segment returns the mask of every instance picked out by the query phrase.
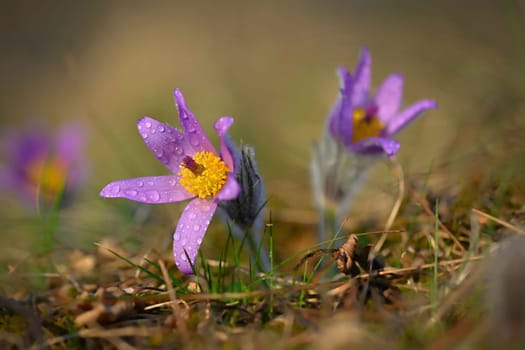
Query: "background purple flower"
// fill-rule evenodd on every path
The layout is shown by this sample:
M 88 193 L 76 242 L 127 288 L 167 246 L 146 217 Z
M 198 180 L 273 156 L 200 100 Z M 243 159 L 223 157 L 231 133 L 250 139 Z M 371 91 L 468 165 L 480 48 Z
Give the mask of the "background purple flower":
M 229 200 L 238 196 L 240 188 L 234 177 L 234 162 L 225 140 L 227 131 L 233 123 L 233 117 L 221 117 L 215 123 L 214 127 L 220 139 L 220 154 L 219 156 L 197 120 L 186 104 L 183 96 L 179 89 L 175 89 L 174 95 L 183 132 L 149 117 L 141 118 L 137 123 L 138 130 L 144 141 L 155 157 L 172 172 L 172 175 L 143 177 L 116 181 L 109 184 L 102 189 L 100 196 L 111 198 L 119 197 L 150 204 L 166 203 L 192 199 L 185 208 L 177 225 L 174 235 L 173 255 L 179 270 L 187 275 L 192 273 L 200 245 L 219 201 Z
M 341 82 L 340 96 L 328 119 L 328 126 L 330 134 L 336 139 L 344 144 L 347 149 L 354 152 L 366 154 L 378 154 L 383 153 L 389 157 L 395 156 L 401 145 L 391 138 L 425 111 L 438 107 L 434 100 L 420 100 L 400 112 L 403 88 L 403 77 L 398 74 L 392 74 L 384 80 L 374 96 L 371 95 L 371 57 L 368 49 L 362 48 L 361 56 L 353 77 L 345 68 L 338 68 Z
M 0 189 L 16 193 L 25 203 L 34 203 L 38 200 L 44 204 L 53 204 L 56 200 L 69 199 L 84 184 L 86 177 L 87 162 L 84 156 L 85 136 L 83 129 L 77 124 L 71 123 L 62 126 L 55 135 L 45 127 L 39 124 L 23 130 L 9 130 L 2 140 L 4 157 L 0 171 Z

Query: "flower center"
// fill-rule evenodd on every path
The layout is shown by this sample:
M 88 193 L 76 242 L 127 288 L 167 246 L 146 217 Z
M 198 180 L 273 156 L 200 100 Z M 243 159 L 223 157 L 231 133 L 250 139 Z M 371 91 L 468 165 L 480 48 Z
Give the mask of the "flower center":
M 194 154 L 192 157 L 186 155 L 182 160 L 179 173 L 177 174 L 180 178 L 180 184 L 190 193 L 203 199 L 215 196 L 222 188 L 226 182 L 227 173 L 231 171 L 225 163 L 217 156 L 211 152 L 201 151 Z
M 48 161 L 45 159 L 37 159 L 26 167 L 26 173 L 29 187 L 37 194 L 41 194 L 47 200 L 51 201 L 55 199 L 63 189 L 65 185 L 67 174 L 67 165 L 62 160 L 56 157 Z
M 373 106 L 368 108 L 360 108 L 354 109 L 353 114 L 353 133 L 352 142 L 355 143 L 367 138 L 371 137 L 380 136 L 381 132 L 384 128 L 384 125 L 378 117 L 376 116 L 377 112 L 377 107 Z

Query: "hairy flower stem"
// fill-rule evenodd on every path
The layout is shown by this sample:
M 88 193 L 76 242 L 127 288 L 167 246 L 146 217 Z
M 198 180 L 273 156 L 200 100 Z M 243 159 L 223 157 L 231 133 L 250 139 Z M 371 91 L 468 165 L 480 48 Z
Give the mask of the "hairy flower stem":
M 329 137 L 324 137 L 319 144 L 315 144 L 312 165 L 312 175 L 315 203 L 320 215 L 318 235 L 319 242 L 327 242 L 337 237 L 347 216 L 349 207 L 361 189 L 371 169 L 382 157 L 374 155 L 360 155 L 347 152 L 343 145 Z

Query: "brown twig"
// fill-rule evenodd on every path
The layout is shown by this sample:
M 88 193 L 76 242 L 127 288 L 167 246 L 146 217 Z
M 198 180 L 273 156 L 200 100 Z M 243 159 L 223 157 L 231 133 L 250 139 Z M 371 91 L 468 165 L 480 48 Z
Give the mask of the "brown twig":
M 176 321 L 177 327 L 181 336 L 183 343 L 187 349 L 191 349 L 190 336 L 187 327 L 186 322 L 183 316 L 184 309 L 183 311 L 180 305 L 181 300 L 177 300 L 174 288 L 173 287 L 172 282 L 165 265 L 163 261 L 160 258 L 158 261 L 167 289 L 170 300 L 174 318 Z
M 525 235 L 525 230 L 524 230 L 505 221 L 486 213 L 474 208 L 470 209 L 476 214 L 480 216 L 484 217 L 501 225 L 509 229 L 514 231 L 519 234 L 524 235 Z

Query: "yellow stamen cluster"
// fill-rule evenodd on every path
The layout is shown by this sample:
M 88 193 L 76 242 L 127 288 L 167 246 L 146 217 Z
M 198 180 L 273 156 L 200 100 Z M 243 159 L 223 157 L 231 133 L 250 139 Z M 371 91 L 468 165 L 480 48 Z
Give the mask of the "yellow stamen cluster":
M 366 109 L 362 108 L 354 109 L 353 118 L 353 136 L 352 140 L 354 144 L 355 143 L 364 139 L 371 137 L 380 136 L 384 126 L 380 119 L 375 116 L 368 116 Z
M 183 162 L 180 167 L 178 175 L 180 178 L 180 184 L 190 193 L 203 199 L 216 196 L 226 183 L 227 173 L 231 171 L 225 163 L 216 155 L 210 152 L 205 151 L 201 151 L 196 153 L 191 157 L 198 166 L 198 169 L 192 169 Z
M 45 199 L 50 201 L 55 200 L 63 189 L 65 185 L 67 174 L 67 165 L 59 158 L 55 157 L 53 160 L 40 159 L 36 160 L 27 167 L 26 172 L 29 187 L 38 195 L 42 195 Z

